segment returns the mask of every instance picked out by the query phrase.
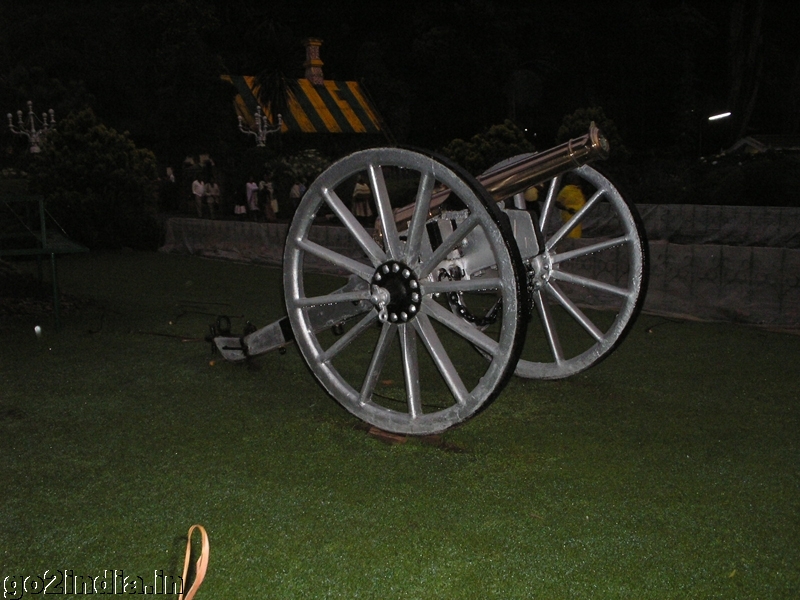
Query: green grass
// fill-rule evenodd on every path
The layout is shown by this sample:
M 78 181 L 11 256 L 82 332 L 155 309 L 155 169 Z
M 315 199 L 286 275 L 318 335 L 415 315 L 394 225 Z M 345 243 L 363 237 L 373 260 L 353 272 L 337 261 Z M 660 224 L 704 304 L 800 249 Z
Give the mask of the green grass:
M 259 327 L 283 315 L 279 270 L 178 256 L 129 252 L 71 257 L 60 260 L 61 283 L 66 294 L 92 300 L 64 312 L 62 332 L 52 332 L 52 316 L 24 315 L 0 322 L 0 578 L 66 568 L 87 576 L 118 568 L 151 582 L 154 569 L 179 576 L 188 526 L 202 522 L 211 536 L 210 570 L 197 598 L 637 598 L 794 598 L 800 596 L 800 367 L 800 337 L 723 324 L 680 323 L 644 315 L 617 353 L 590 371 L 557 383 L 513 379 L 492 407 L 445 436 L 442 448 L 414 440 L 392 447 L 373 438 L 317 386 L 295 349 L 259 357 L 251 368 L 214 360 L 202 339 L 215 314 L 244 315 Z M 45 329 L 40 340 L 33 334 L 36 323 Z M 241 331 L 243 319 L 233 318 L 234 329 Z

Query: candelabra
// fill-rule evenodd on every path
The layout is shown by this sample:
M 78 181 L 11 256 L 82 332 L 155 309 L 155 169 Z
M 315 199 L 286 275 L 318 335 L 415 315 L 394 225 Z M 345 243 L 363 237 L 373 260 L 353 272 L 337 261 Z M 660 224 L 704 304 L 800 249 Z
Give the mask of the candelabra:
M 42 117 L 40 120 L 34 113 L 32 107 L 32 101 L 27 102 L 28 109 L 27 124 L 23 119 L 23 111 L 18 109 L 17 114 L 18 124 L 14 125 L 11 112 L 7 114 L 9 128 L 12 133 L 27 136 L 29 144 L 29 151 L 32 153 L 38 153 L 40 149 L 39 145 L 42 139 L 47 132 L 55 128 L 55 123 L 54 110 L 50 109 L 47 113 L 42 113 Z
M 277 125 L 271 125 L 267 118 L 266 113 L 262 116 L 260 111 L 264 108 L 260 107 L 256 111 L 254 116 L 255 120 L 255 131 L 244 126 L 243 120 L 241 116 L 238 117 L 239 127 L 240 131 L 246 134 L 252 135 L 256 138 L 257 146 L 265 146 L 266 138 L 268 134 L 279 132 L 282 127 L 282 117 L 279 113 L 277 116 Z

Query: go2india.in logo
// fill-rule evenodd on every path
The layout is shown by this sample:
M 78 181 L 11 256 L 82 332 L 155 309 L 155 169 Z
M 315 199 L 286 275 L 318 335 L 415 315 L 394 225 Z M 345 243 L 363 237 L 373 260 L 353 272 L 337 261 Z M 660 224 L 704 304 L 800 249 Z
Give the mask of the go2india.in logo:
M 142 576 L 125 575 L 124 570 L 103 570 L 103 574 L 95 576 L 85 575 L 76 575 L 72 569 L 47 570 L 43 575 L 16 575 L 6 576 L 3 581 L 3 599 L 18 600 L 27 595 L 31 596 L 57 594 L 65 595 L 70 594 L 143 594 L 174 595 L 183 593 L 183 580 L 180 576 L 164 575 L 164 570 L 153 570 L 152 585 L 147 584 Z

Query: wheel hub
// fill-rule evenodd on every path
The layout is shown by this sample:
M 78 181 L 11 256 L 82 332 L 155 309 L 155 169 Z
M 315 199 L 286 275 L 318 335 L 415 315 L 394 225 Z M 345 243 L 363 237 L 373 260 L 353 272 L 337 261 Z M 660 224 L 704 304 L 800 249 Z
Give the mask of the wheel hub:
M 414 318 L 418 313 L 422 300 L 419 287 L 419 283 L 412 269 L 402 262 L 391 260 L 379 266 L 374 273 L 371 282 L 371 301 L 378 311 L 381 322 L 404 323 Z
M 530 261 L 529 280 L 531 282 L 533 290 L 538 290 L 542 288 L 550 278 L 552 274 L 552 262 L 548 253 L 542 253 L 535 257 Z

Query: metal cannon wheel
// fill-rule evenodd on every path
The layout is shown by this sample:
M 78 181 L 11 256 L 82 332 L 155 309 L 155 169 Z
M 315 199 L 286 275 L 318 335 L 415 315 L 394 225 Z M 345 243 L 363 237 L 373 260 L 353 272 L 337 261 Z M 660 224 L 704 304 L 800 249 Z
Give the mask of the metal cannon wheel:
M 299 350 L 316 379 L 340 404 L 357 417 L 381 429 L 398 433 L 420 435 L 442 432 L 475 414 L 499 393 L 516 366 L 527 326 L 525 273 L 507 219 L 477 182 L 457 167 L 418 152 L 390 147 L 357 152 L 335 163 L 312 183 L 296 211 L 288 232 L 284 257 L 284 292 L 288 315 Z M 500 303 L 499 315 L 492 331 L 482 331 L 454 315 L 447 307 L 446 297 L 452 292 L 463 293 L 480 305 Z M 429 212 L 432 195 L 448 188 L 446 232 L 431 243 Z M 369 184 L 373 201 L 366 209 L 363 201 L 348 206 L 358 179 Z M 414 203 L 413 217 L 398 230 L 392 208 Z M 374 233 L 362 225 L 364 212 L 375 210 L 379 223 Z M 345 314 L 333 327 L 321 328 L 318 323 L 332 323 L 320 314 Z
M 531 326 L 516 374 L 526 378 L 557 379 L 578 373 L 599 362 L 614 350 L 630 329 L 644 302 L 647 281 L 648 253 L 644 230 L 637 212 L 606 177 L 592 167 L 582 166 L 566 175 L 553 178 L 548 186 L 538 217 L 540 253 L 526 262 L 529 274 L 530 295 L 541 327 Z M 570 209 L 557 200 L 561 191 L 570 180 L 583 191 L 586 205 Z

